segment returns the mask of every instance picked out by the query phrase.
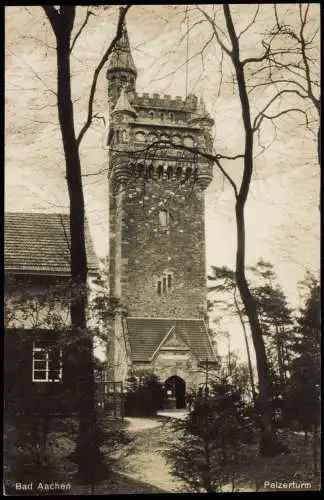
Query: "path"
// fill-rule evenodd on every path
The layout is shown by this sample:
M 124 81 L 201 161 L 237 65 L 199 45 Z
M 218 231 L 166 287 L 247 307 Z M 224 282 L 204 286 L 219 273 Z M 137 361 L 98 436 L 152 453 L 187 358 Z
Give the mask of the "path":
M 161 414 L 154 418 L 126 418 L 127 426 L 127 430 L 135 440 L 123 449 L 123 457 L 119 463 L 118 470 L 127 477 L 147 484 L 153 487 L 158 488 L 167 492 L 182 492 L 186 491 L 181 481 L 172 475 L 170 467 L 167 462 L 163 452 L 168 448 L 172 439 L 172 432 L 168 423 L 170 416 L 169 414 L 164 416 L 169 418 L 161 418 Z M 174 418 L 182 417 L 182 415 L 178 415 Z

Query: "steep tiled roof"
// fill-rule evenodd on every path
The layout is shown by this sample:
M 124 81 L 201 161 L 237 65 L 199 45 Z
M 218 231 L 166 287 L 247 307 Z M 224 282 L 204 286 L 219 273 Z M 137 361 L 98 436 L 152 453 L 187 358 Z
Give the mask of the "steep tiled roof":
M 5 232 L 4 258 L 5 262 L 5 270 L 13 272 L 24 272 L 70 274 L 70 258 L 69 249 L 70 245 L 69 226 L 69 215 L 65 214 L 25 213 L 7 212 L 5 215 L 5 222 L 4 226 Z M 98 267 L 97 258 L 94 251 L 88 226 L 85 223 L 86 245 L 89 271 L 95 271 Z
M 153 354 L 172 327 L 175 327 L 175 334 L 178 334 L 188 345 L 194 355 L 202 361 L 215 361 L 215 357 L 213 352 L 204 321 L 201 319 L 174 319 L 170 318 L 160 319 L 127 317 L 127 326 L 132 358 L 133 361 L 149 361 Z

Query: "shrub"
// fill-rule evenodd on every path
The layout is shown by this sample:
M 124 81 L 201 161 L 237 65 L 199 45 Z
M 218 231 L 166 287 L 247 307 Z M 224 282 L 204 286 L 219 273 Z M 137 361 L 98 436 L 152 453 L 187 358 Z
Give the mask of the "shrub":
M 162 384 L 157 376 L 151 372 L 142 372 L 131 373 L 126 381 L 125 387 L 127 391 L 125 397 L 125 416 L 134 416 L 151 417 L 156 415 L 157 411 L 162 407 L 164 399 L 164 389 Z

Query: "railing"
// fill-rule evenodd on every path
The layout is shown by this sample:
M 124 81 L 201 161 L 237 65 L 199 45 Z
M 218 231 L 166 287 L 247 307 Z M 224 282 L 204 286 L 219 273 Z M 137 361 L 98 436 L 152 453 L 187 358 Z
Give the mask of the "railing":
M 96 382 L 97 404 L 100 410 L 104 411 L 105 415 L 115 419 L 124 419 L 124 403 L 123 382 L 108 381 L 102 380 Z

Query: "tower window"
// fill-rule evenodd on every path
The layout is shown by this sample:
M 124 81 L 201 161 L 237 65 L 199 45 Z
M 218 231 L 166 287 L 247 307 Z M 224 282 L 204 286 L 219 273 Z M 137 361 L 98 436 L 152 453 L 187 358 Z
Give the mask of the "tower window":
M 157 136 L 154 134 L 150 134 L 149 137 L 149 142 L 152 143 L 156 141 L 157 141 Z
M 171 291 L 172 287 L 172 273 L 164 273 L 162 277 L 158 279 L 157 284 L 157 294 L 160 295 L 164 295 Z
M 167 228 L 169 225 L 169 218 L 170 220 L 169 212 L 166 210 L 164 209 L 159 211 L 159 222 L 161 227 L 163 228 Z
M 145 133 L 141 132 L 137 132 L 135 136 L 135 140 L 138 142 L 145 142 Z
M 193 147 L 194 146 L 194 142 L 192 137 L 188 136 L 184 138 L 184 145 L 189 147 Z
M 128 131 L 124 130 L 122 132 L 122 141 L 123 143 L 128 142 L 128 139 L 127 132 Z

